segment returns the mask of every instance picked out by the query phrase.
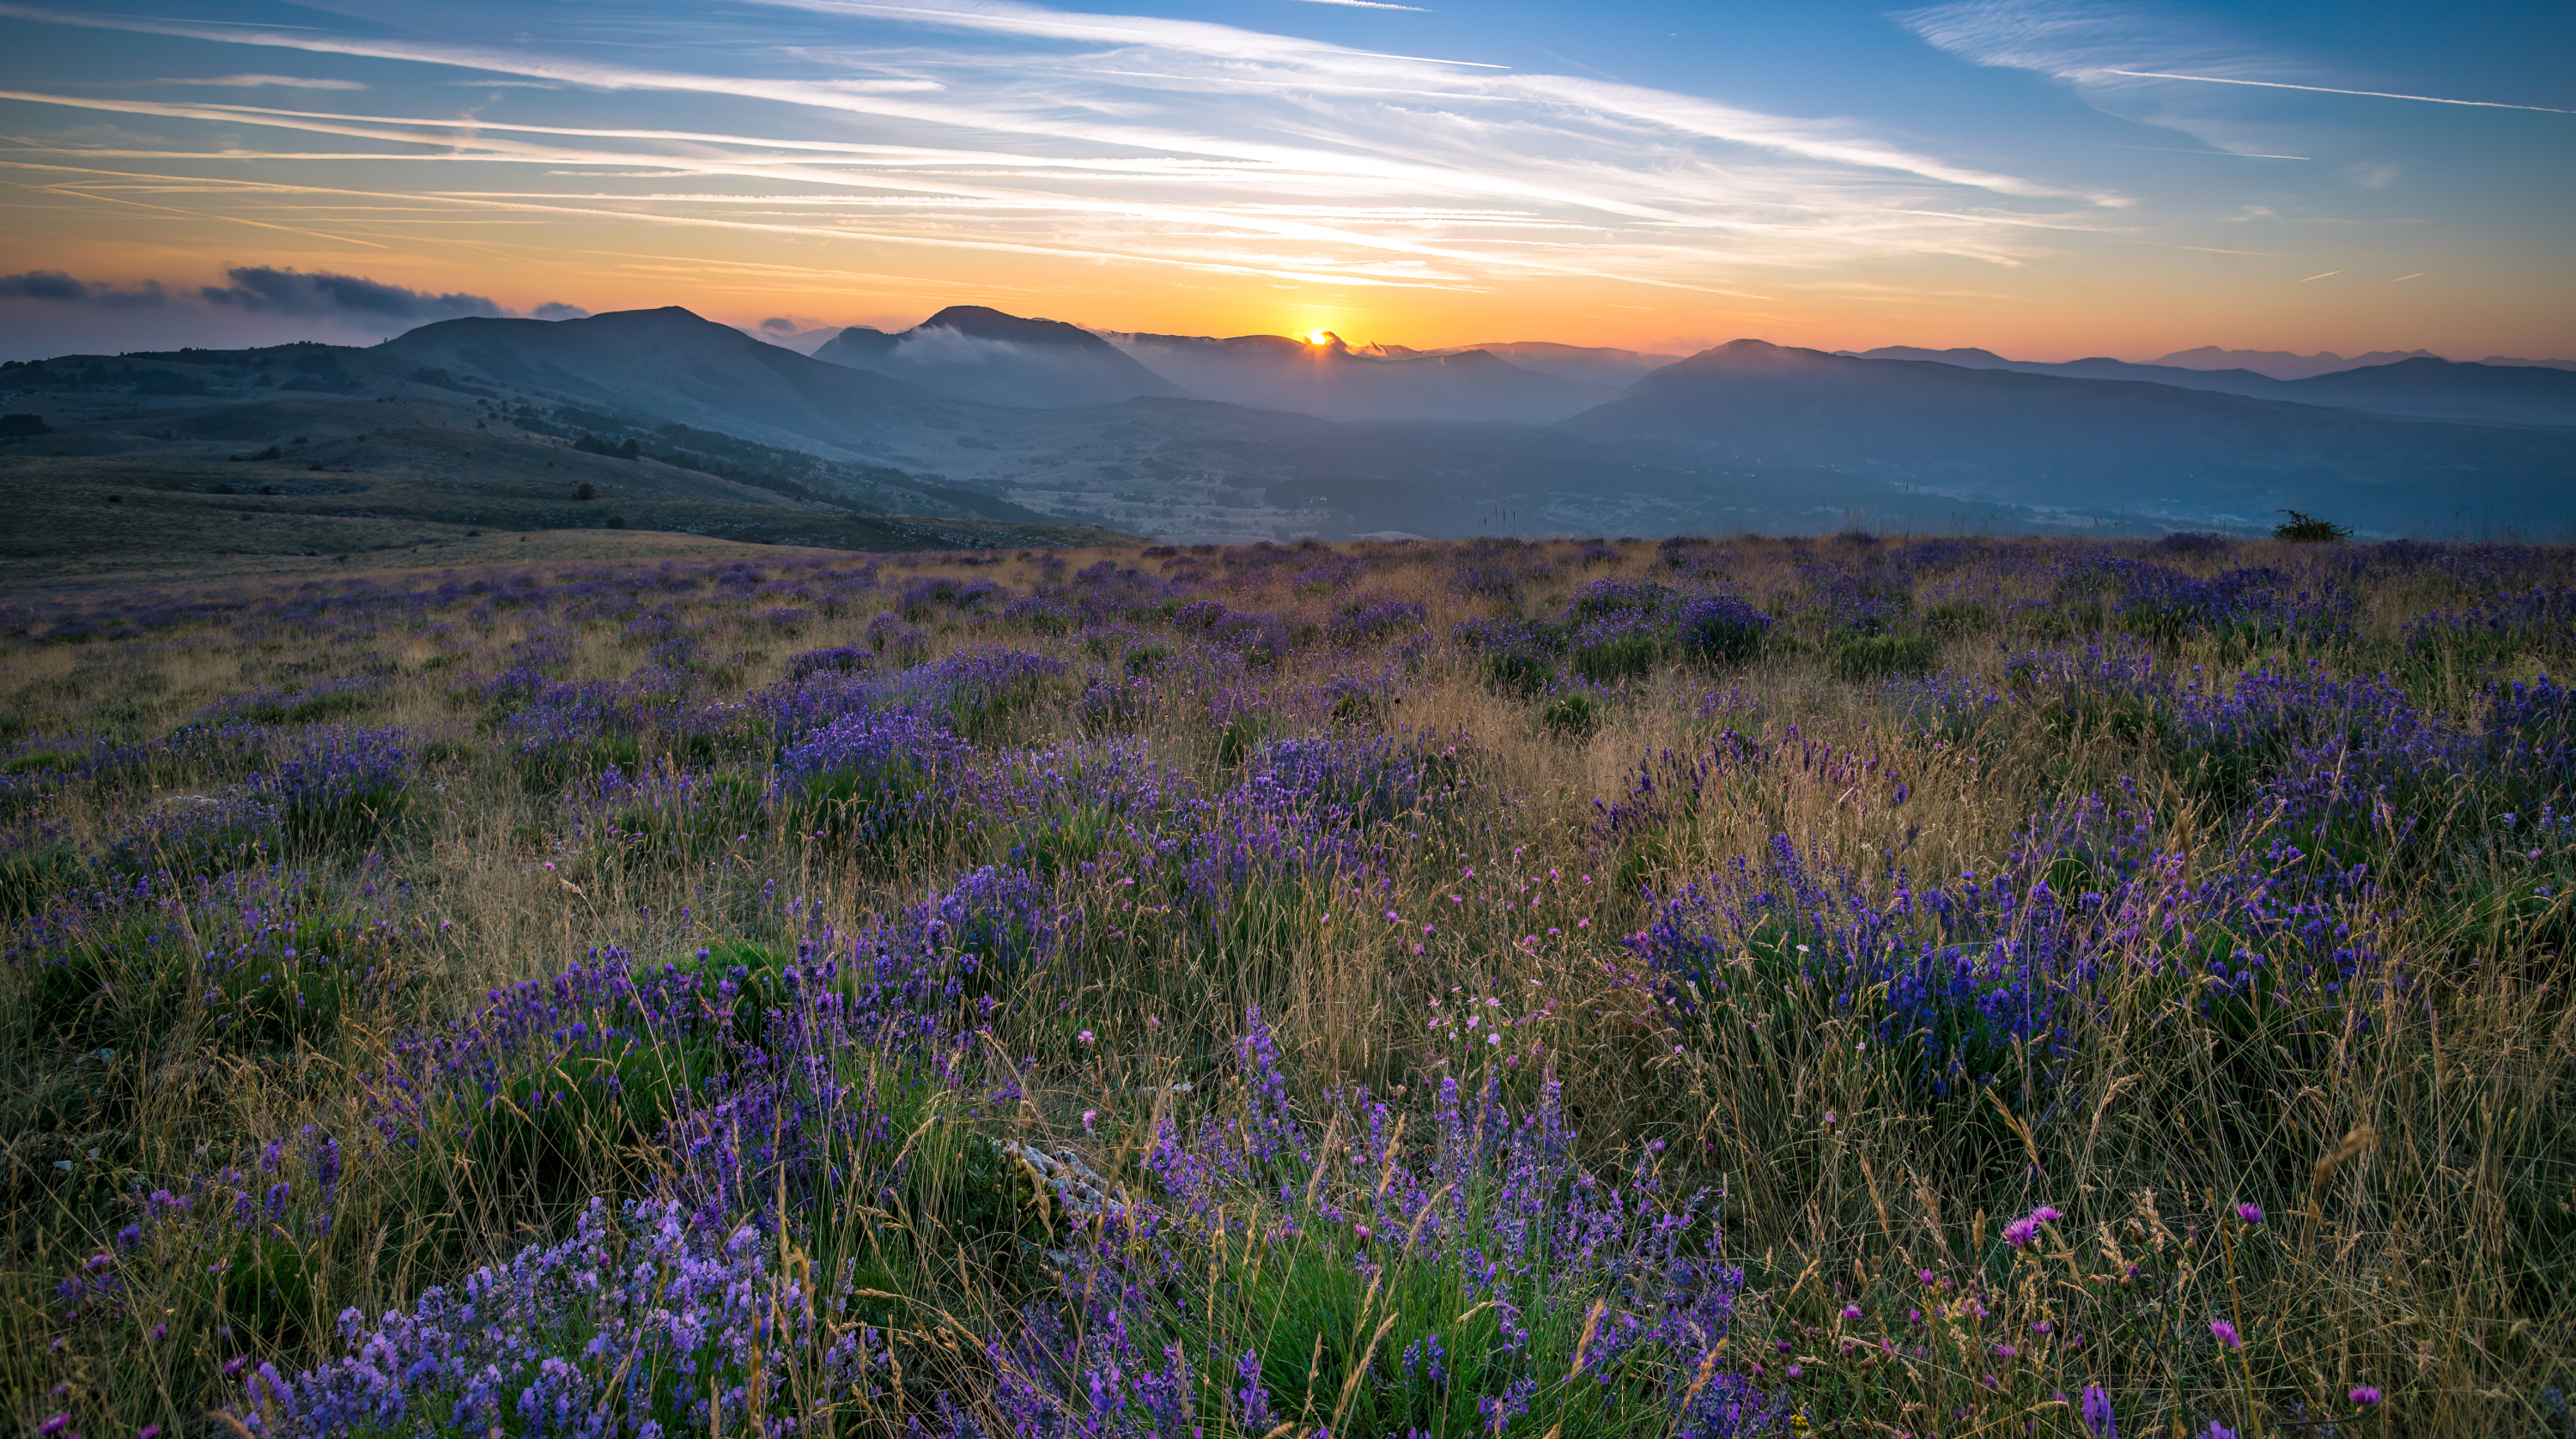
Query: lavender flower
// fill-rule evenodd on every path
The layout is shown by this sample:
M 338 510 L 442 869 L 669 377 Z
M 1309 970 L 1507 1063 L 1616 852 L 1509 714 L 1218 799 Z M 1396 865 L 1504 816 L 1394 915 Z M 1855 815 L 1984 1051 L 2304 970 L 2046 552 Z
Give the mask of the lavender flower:
M 2094 1439 L 2117 1439 L 2118 1431 L 2111 1398 L 2105 1389 L 2097 1385 L 2087 1387 L 2082 1395 L 2081 1416 L 2086 1433 Z

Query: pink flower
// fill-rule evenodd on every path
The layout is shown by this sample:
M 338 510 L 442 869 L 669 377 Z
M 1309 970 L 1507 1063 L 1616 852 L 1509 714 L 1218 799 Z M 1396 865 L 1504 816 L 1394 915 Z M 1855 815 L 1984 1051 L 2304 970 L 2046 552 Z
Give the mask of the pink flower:
M 2236 1212 L 2242 1221 L 2249 1225 L 2261 1225 L 2264 1221 L 2264 1211 L 2257 1205 L 2250 1202 L 2240 1202 L 2235 1206 Z
M 2024 1247 L 2033 1241 L 2042 1225 L 2063 1217 L 2062 1211 L 2043 1205 L 2035 1209 L 2027 1216 L 2008 1225 L 2002 1236 L 2008 1245 L 2017 1248 Z
M 2225 1348 L 2231 1351 L 2239 1351 L 2242 1347 L 2242 1341 L 2238 1331 L 2232 1323 L 2224 1319 L 2212 1321 L 2210 1328 L 2212 1333 Z
M 2382 1392 L 2376 1387 L 2363 1385 L 2352 1388 L 2349 1392 L 2349 1400 L 2356 1405 L 2368 1407 L 2377 1405 L 2382 1402 Z
M 1856 1305 L 1846 1305 L 1841 1312 L 1841 1317 L 1847 1320 L 1857 1320 L 1862 1318 L 1863 1313 L 1860 1307 Z
M 1079 1032 L 1077 1038 L 1079 1043 L 1089 1046 L 1095 1043 L 1095 1037 L 1092 1031 L 1086 1029 Z

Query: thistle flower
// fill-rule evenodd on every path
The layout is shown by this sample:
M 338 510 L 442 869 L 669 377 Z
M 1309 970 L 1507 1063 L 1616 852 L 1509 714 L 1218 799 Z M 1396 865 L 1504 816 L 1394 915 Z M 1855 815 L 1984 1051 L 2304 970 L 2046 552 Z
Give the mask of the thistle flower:
M 2036 1208 L 2028 1215 L 2007 1225 L 2002 1236 L 2007 1244 L 2016 1248 L 2027 1246 L 2035 1239 L 2041 1226 L 2063 1217 L 2062 1211 L 2044 1205 Z
M 2229 1321 L 2221 1319 L 2210 1322 L 2210 1330 L 2222 1346 L 2231 1351 L 2240 1351 L 2242 1347 L 2242 1339 L 2236 1327 Z

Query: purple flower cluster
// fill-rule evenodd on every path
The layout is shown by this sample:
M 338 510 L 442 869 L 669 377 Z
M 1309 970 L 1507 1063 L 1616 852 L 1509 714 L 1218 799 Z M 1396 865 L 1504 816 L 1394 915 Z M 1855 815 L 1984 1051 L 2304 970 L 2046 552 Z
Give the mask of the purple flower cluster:
M 1895 868 L 1873 886 L 1780 838 L 1760 863 L 1744 860 L 1664 901 L 1654 921 L 1628 941 L 1631 950 L 1664 979 L 1676 1014 L 1770 1002 L 1780 985 L 1821 989 L 1839 1009 L 1875 1015 L 1878 1035 L 1935 1094 L 2002 1084 L 2049 1087 L 2120 980 L 2144 980 L 2173 996 L 2169 1013 L 2270 1029 L 2338 1022 L 2339 996 L 2379 958 L 2351 928 L 2377 896 L 2366 870 L 2314 866 L 2287 844 L 2215 865 L 2155 844 L 2150 814 L 2109 812 L 2096 803 L 2041 821 L 1996 874 L 1923 887 Z
M 1390 598 L 1372 601 L 1355 600 L 1345 606 L 1327 628 L 1333 638 L 1345 644 L 1375 641 L 1421 626 L 1427 618 L 1427 608 L 1419 602 Z

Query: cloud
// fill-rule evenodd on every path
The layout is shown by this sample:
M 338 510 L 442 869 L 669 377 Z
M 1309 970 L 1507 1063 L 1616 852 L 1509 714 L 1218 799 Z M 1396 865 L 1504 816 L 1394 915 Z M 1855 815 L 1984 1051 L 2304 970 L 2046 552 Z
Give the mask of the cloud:
M 70 13 L 0 0 L 0 15 L 473 72 L 457 84 L 562 84 L 585 106 L 516 125 L 505 108 L 459 117 L 11 92 L 9 99 L 220 125 L 224 178 L 140 172 L 146 161 L 198 159 L 185 144 L 120 152 L 122 172 L 49 175 L 52 193 L 124 205 L 120 180 L 150 184 L 156 203 L 363 244 L 403 235 L 391 203 L 440 209 L 416 238 L 454 236 L 462 223 L 606 222 L 632 230 L 753 232 L 828 246 L 977 250 L 1298 283 L 1475 290 L 1535 276 L 1580 277 L 1709 294 L 1750 295 L 1772 274 L 1896 256 L 1951 255 L 2010 264 L 2050 247 L 2045 230 L 2106 230 L 2113 194 L 1959 162 L 1854 120 L 1773 114 L 1670 91 L 1458 60 L 1387 53 L 1202 21 L 1074 11 L 1006 0 L 763 0 L 754 20 L 721 6 L 652 14 L 604 0 L 595 18 L 629 13 L 657 43 L 603 50 L 593 29 L 475 1 L 406 11 L 421 30 L 359 33 Z M 873 259 L 824 269 L 845 277 L 886 268 Z M 262 150 L 277 152 L 274 185 L 260 179 Z M 439 178 L 393 178 L 407 162 Z M 298 131 L 284 144 L 240 137 Z
M 2248 115 L 2249 91 L 2334 95 L 2564 114 L 2575 112 L 2540 106 L 2448 98 L 2335 85 L 2301 59 L 2277 53 L 2193 10 L 2160 3 L 2113 4 L 2098 0 L 1963 0 L 1895 14 L 1890 18 L 1938 48 L 1979 65 L 2032 71 L 2066 82 L 2092 107 L 2120 117 L 2185 132 L 2228 151 L 2248 153 L 2276 143 L 2278 125 Z
M 38 300 L 111 309 L 150 309 L 186 304 L 277 316 L 346 318 L 372 324 L 385 320 L 419 323 L 469 316 L 506 317 L 515 314 L 487 297 L 463 293 L 437 294 L 358 276 L 263 266 L 242 266 L 227 270 L 228 286 L 197 286 L 192 294 L 150 278 L 128 284 L 84 280 L 58 270 L 38 270 L 0 276 L 0 299 Z M 590 310 L 557 301 L 539 305 L 530 313 L 541 320 L 589 316 Z
M 1956 3 L 1897 13 L 1890 18 L 1935 47 L 1981 66 L 2026 70 L 2066 82 L 2085 103 L 2109 115 L 2187 133 L 2226 152 L 2280 151 L 2288 147 L 2274 131 L 2244 124 L 2242 95 L 2173 84 L 2150 71 L 2248 78 L 2261 65 L 2257 46 L 2190 11 L 2163 4 L 2116 5 L 2095 0 L 1960 0 Z
M 348 316 L 418 323 L 469 316 L 501 316 L 510 313 L 489 298 L 464 293 L 432 294 L 365 278 L 326 272 L 309 272 L 251 265 L 228 270 L 229 287 L 205 286 L 198 292 L 206 303 L 249 311 L 301 316 Z
M 2174 80 L 2369 98 L 2392 99 L 2444 105 L 2528 111 L 2553 114 L 2576 114 L 2576 109 L 2411 94 L 2238 78 L 2113 69 L 2104 73 L 2134 78 Z
M 780 334 L 792 334 L 799 333 L 803 327 L 799 326 L 795 321 L 785 317 L 771 317 L 760 321 L 758 328 L 765 332 Z
M 168 293 L 158 281 L 146 280 L 129 286 L 83 281 L 57 270 L 38 270 L 0 276 L 0 299 L 27 299 L 91 305 L 113 309 L 155 309 L 171 303 Z
M 362 82 L 344 79 L 310 78 L 254 73 L 206 77 L 165 77 L 115 82 L 117 88 L 161 87 L 278 88 L 326 91 L 363 91 L 369 87 Z

